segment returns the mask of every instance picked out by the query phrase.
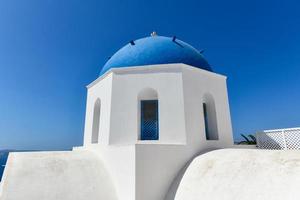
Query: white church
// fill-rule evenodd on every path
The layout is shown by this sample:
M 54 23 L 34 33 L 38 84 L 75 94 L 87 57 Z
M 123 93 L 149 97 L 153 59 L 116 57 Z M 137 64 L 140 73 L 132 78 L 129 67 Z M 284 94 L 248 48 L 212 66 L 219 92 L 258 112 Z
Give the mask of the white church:
M 175 37 L 164 37 L 152 33 L 150 37 L 131 41 L 114 54 L 103 67 L 98 78 L 87 86 L 87 98 L 83 147 L 74 147 L 72 151 L 11 153 L 7 162 L 1 187 L 0 200 L 145 200 L 159 200 L 246 199 L 252 199 L 247 196 L 237 196 L 244 191 L 254 191 L 265 186 L 268 180 L 257 181 L 257 176 L 273 178 L 274 187 L 282 183 L 270 174 L 278 166 L 274 164 L 265 169 L 259 161 L 264 158 L 266 162 L 276 156 L 282 160 L 294 158 L 298 154 L 290 154 L 286 156 L 284 152 L 277 155 L 248 147 L 248 149 L 238 149 L 233 143 L 231 121 L 226 82 L 226 77 L 214 72 L 200 51 Z M 277 195 L 267 191 L 266 196 L 260 195 L 258 199 L 279 199 Z M 241 171 L 246 167 L 250 157 L 252 163 L 251 174 Z M 292 182 L 297 182 L 300 172 L 294 169 L 296 174 L 288 176 Z M 295 194 L 297 187 L 289 187 Z M 250 186 L 245 188 L 246 177 Z M 250 184 L 255 186 L 252 190 Z
M 213 149 L 233 146 L 233 141 L 226 83 L 226 77 L 219 74 L 214 73 L 199 51 L 179 39 L 159 36 L 154 35 L 131 42 L 114 54 L 102 69 L 100 77 L 88 86 L 85 131 L 83 148 L 92 149 L 103 157 L 110 169 L 114 171 L 117 188 L 122 199 L 139 199 L 144 200 L 163 199 L 170 188 L 171 184 L 178 175 L 181 169 L 193 158 L 201 152 Z

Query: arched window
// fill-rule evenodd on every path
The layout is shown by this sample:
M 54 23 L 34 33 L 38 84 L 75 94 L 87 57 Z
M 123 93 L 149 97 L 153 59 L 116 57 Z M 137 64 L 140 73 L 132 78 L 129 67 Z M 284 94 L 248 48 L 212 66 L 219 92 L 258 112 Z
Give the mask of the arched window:
M 159 129 L 158 102 L 158 95 L 156 91 L 154 89 L 150 88 L 146 88 L 141 91 L 138 96 L 139 106 L 139 114 L 140 134 L 139 139 L 144 140 L 158 140 L 159 138 Z
M 218 135 L 217 120 L 215 104 L 214 100 L 212 95 L 208 94 L 205 94 L 203 100 L 203 112 L 205 128 L 206 139 L 209 140 L 218 140 Z
M 101 103 L 100 99 L 97 99 L 94 105 L 93 118 L 92 130 L 92 134 L 91 143 L 98 143 L 99 134 L 100 122 L 101 105 Z

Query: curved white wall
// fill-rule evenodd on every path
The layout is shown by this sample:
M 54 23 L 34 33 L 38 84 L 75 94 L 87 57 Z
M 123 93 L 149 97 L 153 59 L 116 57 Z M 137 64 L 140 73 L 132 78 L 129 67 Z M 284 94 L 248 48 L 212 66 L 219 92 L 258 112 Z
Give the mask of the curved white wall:
M 73 151 L 71 152 L 37 152 L 15 153 L 10 153 L 5 169 L 2 189 L 1 200 L 88 200 L 97 200 L 101 199 L 106 200 L 115 200 L 119 199 L 116 194 L 115 185 L 104 163 L 98 156 L 91 152 L 85 151 Z
M 252 200 L 265 200 L 269 199 L 276 200 L 294 200 L 299 199 L 300 193 L 299 187 L 300 179 L 300 156 L 298 151 L 275 151 L 247 149 L 224 149 L 214 151 L 198 156 L 189 166 L 185 173 L 177 191 L 175 200 Z

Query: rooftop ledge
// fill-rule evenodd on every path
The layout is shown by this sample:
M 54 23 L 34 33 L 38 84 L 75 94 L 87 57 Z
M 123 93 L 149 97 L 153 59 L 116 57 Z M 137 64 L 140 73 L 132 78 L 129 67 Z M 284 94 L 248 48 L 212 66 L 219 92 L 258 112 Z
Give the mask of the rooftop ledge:
M 228 78 L 224 75 L 202 69 L 189 65 L 181 63 L 174 63 L 170 64 L 146 65 L 142 66 L 144 67 L 138 66 L 131 66 L 119 68 L 111 68 L 106 72 L 91 83 L 85 87 L 90 88 L 100 81 L 105 78 L 112 73 L 119 74 L 126 74 L 149 73 L 162 72 L 167 73 L 182 72 L 183 68 L 187 69 L 200 71 L 203 73 L 213 75 L 224 79 Z

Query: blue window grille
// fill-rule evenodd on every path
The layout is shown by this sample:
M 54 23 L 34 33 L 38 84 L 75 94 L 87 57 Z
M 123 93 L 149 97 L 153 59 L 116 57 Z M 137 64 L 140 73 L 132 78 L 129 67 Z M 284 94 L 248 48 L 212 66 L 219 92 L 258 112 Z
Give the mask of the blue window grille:
M 158 110 L 158 100 L 142 100 L 141 103 L 141 140 L 158 140 L 159 136 L 159 129 Z

